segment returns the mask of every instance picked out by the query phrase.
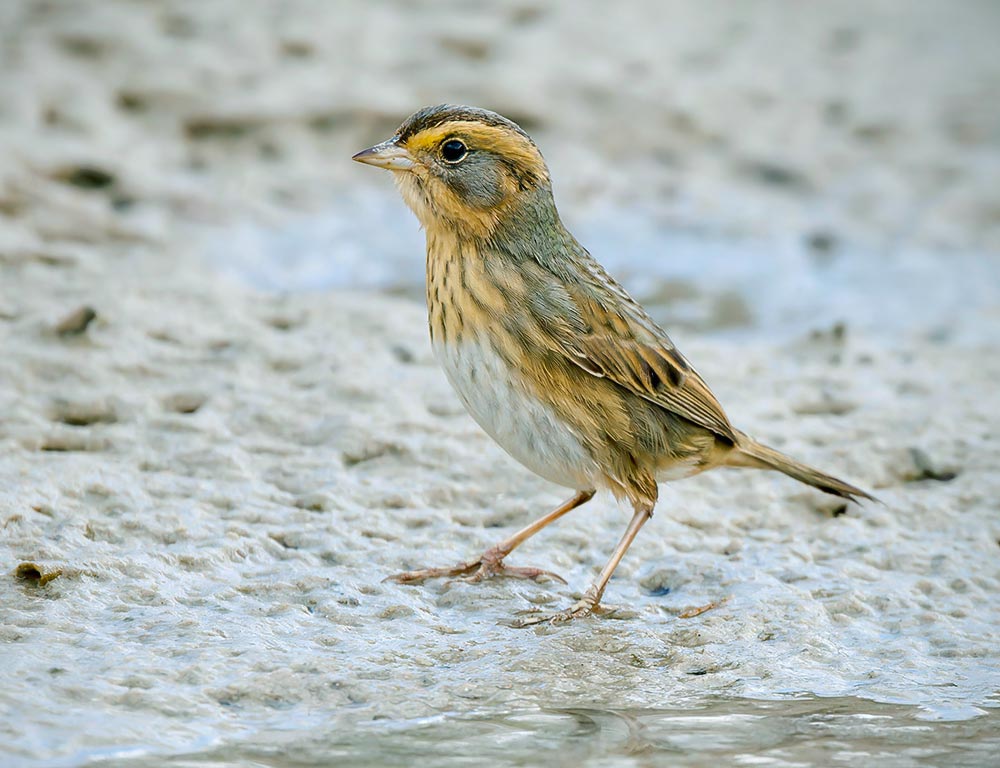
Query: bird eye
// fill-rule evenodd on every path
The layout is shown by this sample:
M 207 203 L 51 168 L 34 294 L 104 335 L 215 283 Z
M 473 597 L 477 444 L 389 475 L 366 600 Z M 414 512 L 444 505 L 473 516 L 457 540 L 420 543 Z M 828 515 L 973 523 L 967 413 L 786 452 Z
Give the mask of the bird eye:
M 461 141 L 457 139 L 451 139 L 441 144 L 441 155 L 444 160 L 449 163 L 458 163 L 467 155 L 468 151 L 466 145 Z

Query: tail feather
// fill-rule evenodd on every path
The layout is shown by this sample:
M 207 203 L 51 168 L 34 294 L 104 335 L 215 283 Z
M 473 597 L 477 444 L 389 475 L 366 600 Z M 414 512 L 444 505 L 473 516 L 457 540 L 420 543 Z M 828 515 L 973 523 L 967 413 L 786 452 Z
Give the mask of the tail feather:
M 779 471 L 799 481 L 831 494 L 856 502 L 859 498 L 874 501 L 878 501 L 874 496 L 846 482 L 811 467 L 756 441 L 740 432 L 739 441 L 730 455 L 727 463 L 731 466 L 758 468 Z

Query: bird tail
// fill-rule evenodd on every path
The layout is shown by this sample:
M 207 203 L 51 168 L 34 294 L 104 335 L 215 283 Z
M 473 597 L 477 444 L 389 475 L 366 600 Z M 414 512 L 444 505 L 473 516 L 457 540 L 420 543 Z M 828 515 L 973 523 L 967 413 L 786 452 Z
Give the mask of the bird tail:
M 848 483 L 809 466 L 756 441 L 743 433 L 739 433 L 739 439 L 734 449 L 727 457 L 728 466 L 756 468 L 779 471 L 797 480 L 827 493 L 854 501 L 861 499 L 877 501 L 874 496 Z

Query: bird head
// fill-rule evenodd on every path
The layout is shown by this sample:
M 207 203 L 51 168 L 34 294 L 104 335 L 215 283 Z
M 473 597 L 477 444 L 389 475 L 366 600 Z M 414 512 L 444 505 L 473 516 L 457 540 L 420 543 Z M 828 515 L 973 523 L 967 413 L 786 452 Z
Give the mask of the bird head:
M 465 106 L 440 105 L 422 109 L 406 119 L 392 137 L 353 156 L 353 160 L 392 171 L 405 201 L 426 229 L 448 226 L 480 236 L 489 236 L 500 222 L 515 214 L 518 207 L 538 192 L 550 196 L 549 174 L 543 158 L 534 143 L 517 124 L 491 111 Z

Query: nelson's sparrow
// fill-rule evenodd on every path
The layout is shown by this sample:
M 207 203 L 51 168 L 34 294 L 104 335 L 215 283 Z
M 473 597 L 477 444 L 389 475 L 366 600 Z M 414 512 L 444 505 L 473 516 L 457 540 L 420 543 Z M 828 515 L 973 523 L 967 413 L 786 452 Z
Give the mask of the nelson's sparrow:
M 591 499 L 600 487 L 631 503 L 635 513 L 600 575 L 578 602 L 560 613 L 534 615 L 514 623 L 521 626 L 589 615 L 597 606 L 613 572 L 644 523 L 651 517 L 658 494 L 658 481 L 678 479 L 721 466 L 777 470 L 828 493 L 851 499 L 872 497 L 860 489 L 779 453 L 733 427 L 706 383 L 652 319 L 562 225 L 554 203 L 548 169 L 536 145 L 518 125 L 493 112 L 464 106 L 440 105 L 416 111 L 388 140 L 354 155 L 354 160 L 392 171 L 404 199 L 426 231 L 426 285 L 430 335 L 435 353 L 468 412 L 503 449 L 541 477 L 577 492 L 566 503 L 473 559 L 453 567 L 409 571 L 389 578 L 406 584 L 434 577 L 461 577 L 473 582 L 496 576 L 523 578 L 559 577 L 542 569 L 509 567 L 502 561 L 518 545 L 550 523 Z

